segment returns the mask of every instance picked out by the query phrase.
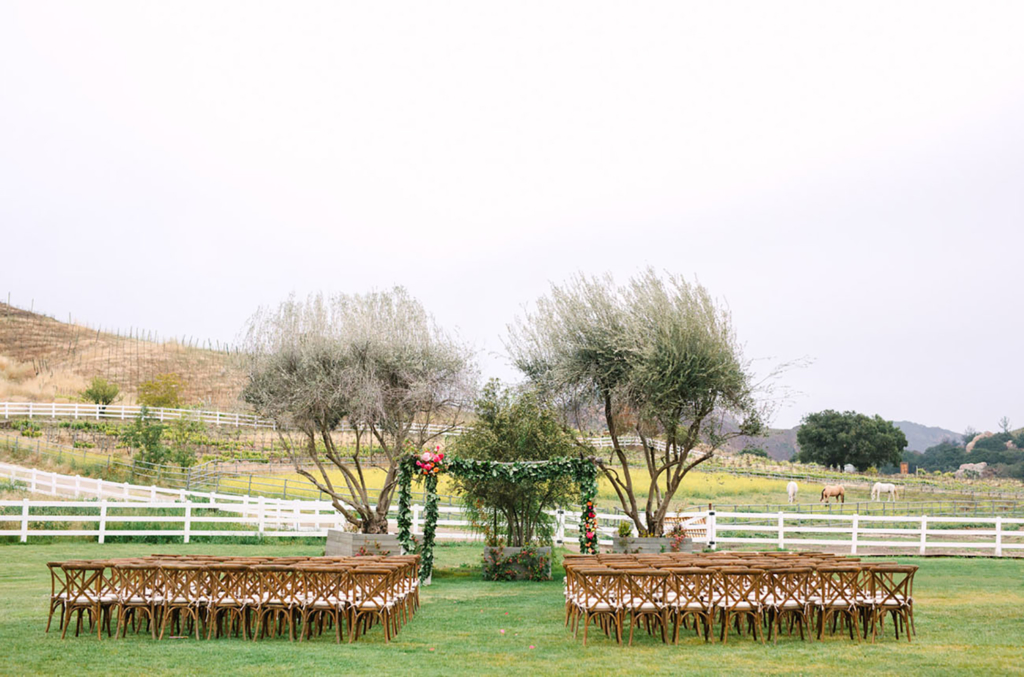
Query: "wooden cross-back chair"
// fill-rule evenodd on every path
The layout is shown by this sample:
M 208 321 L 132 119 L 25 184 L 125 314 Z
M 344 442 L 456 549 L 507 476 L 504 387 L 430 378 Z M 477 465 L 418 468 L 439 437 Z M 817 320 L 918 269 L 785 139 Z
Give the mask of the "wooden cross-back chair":
M 375 620 L 380 622 L 383 627 L 386 643 L 390 642 L 392 635 L 392 624 L 395 608 L 394 583 L 397 572 L 391 568 L 375 566 L 368 566 L 351 569 L 353 599 L 351 608 L 349 642 L 353 642 L 362 634 L 369 630 Z
M 673 625 L 673 643 L 678 644 L 679 628 L 689 619 L 693 619 L 695 630 L 704 637 L 705 642 L 710 641 L 713 618 L 713 606 L 711 602 L 711 593 L 714 576 L 710 569 L 698 567 L 671 567 L 665 569 L 669 576 L 667 581 L 666 602 Z
M 196 564 L 173 562 L 160 562 L 159 569 L 161 602 L 159 608 L 161 615 L 161 627 L 158 639 L 163 640 L 169 625 L 174 625 L 179 636 L 183 630 L 187 632 L 189 622 L 193 626 L 195 638 L 200 640 L 200 605 L 195 592 L 201 587 L 200 574 L 203 568 Z M 172 633 L 176 631 L 172 627 Z
M 825 565 L 817 567 L 817 589 L 811 600 L 818 614 L 818 640 L 823 639 L 825 628 L 831 619 L 834 633 L 838 621 L 846 621 L 849 627 L 850 638 L 860 641 L 859 620 L 860 601 L 862 597 L 862 582 L 861 577 L 862 567 L 858 565 Z
M 595 619 L 599 621 L 607 634 L 614 630 L 617 643 L 621 644 L 623 616 L 622 595 L 624 571 L 605 567 L 596 568 L 580 567 L 577 571 L 580 583 L 577 600 L 578 610 L 574 624 L 574 637 L 578 631 L 580 616 L 583 620 L 583 643 L 586 647 L 589 622 Z
M 207 638 L 211 640 L 214 636 L 231 635 L 233 628 L 235 636 L 249 637 L 249 613 L 258 607 L 258 599 L 253 587 L 254 583 L 252 574 L 248 565 L 223 561 L 214 561 L 206 565 L 209 597 L 207 604 Z
M 896 638 L 898 641 L 901 627 L 908 642 L 911 642 L 911 634 L 916 634 L 913 625 L 913 580 L 918 567 L 911 565 L 881 564 L 871 568 L 873 596 L 873 600 L 870 611 L 870 620 L 872 628 L 872 643 L 876 639 L 878 627 L 882 625 L 886 614 L 891 614 Z
M 740 620 L 748 620 L 756 638 L 764 642 L 763 629 L 763 581 L 764 571 L 739 567 L 722 567 L 714 570 L 718 589 L 720 593 L 715 606 L 720 614 L 721 627 L 720 638 L 723 643 L 727 643 L 730 624 L 735 619 L 739 628 Z
M 629 645 L 632 646 L 634 630 L 638 622 L 643 620 L 649 634 L 660 627 L 662 642 L 667 642 L 666 632 L 668 608 L 665 603 L 666 583 L 669 575 L 667 571 L 655 569 L 631 569 L 623 572 L 622 585 L 623 595 L 622 604 L 625 612 L 630 615 Z
M 789 620 L 789 633 L 791 634 L 794 623 L 798 625 L 801 639 L 805 639 L 805 628 L 809 628 L 808 624 L 810 616 L 809 606 L 811 585 L 814 571 L 811 567 L 792 567 L 787 563 L 785 568 L 769 569 L 766 574 L 766 587 L 765 608 L 770 612 L 769 625 L 769 635 L 772 640 L 777 642 L 778 635 L 781 630 L 783 620 Z
M 276 634 L 281 634 L 283 622 L 287 622 L 290 642 L 295 640 L 294 616 L 293 611 L 297 605 L 297 588 L 298 572 L 292 565 L 276 564 L 260 564 L 250 567 L 254 578 L 257 602 L 253 633 L 253 640 L 261 638 L 273 630 L 275 621 L 278 627 Z
M 300 602 L 301 624 L 300 641 L 311 638 L 311 634 L 318 620 L 321 632 L 326 620 L 332 620 L 335 628 L 336 643 L 340 643 L 343 629 L 343 619 L 347 618 L 352 596 L 351 566 L 337 564 L 329 565 L 310 565 L 299 566 L 302 594 Z
M 118 621 L 115 637 L 124 637 L 127 633 L 128 620 L 131 619 L 134 630 L 140 617 L 146 621 L 152 638 L 156 640 L 155 592 L 159 587 L 159 569 L 155 565 L 138 562 L 122 562 L 114 565 L 111 575 L 117 595 Z
M 88 613 L 90 626 L 95 623 L 97 630 L 97 638 L 102 639 L 104 604 L 103 596 L 106 588 L 104 583 L 106 563 L 90 561 L 70 561 L 62 564 L 66 585 L 66 615 L 64 627 L 61 634 L 63 640 L 70 625 L 72 613 L 78 612 L 75 635 L 78 636 L 82 626 L 83 614 Z
M 68 594 L 68 587 L 67 576 L 60 562 L 48 562 L 47 566 L 49 570 L 51 579 L 51 591 L 48 617 L 45 633 L 49 631 L 53 615 L 55 610 L 60 609 L 58 629 L 63 629 Z

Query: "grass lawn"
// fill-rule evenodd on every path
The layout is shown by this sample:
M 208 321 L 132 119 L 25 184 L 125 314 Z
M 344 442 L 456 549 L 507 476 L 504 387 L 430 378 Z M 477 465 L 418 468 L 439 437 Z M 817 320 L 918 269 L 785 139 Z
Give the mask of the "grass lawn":
M 255 643 L 234 639 L 196 642 L 188 639 L 156 642 L 141 634 L 121 641 L 84 636 L 61 641 L 57 633 L 44 634 L 49 582 L 45 561 L 75 558 L 98 558 L 165 552 L 200 552 L 224 554 L 320 554 L 323 548 L 307 545 L 105 545 L 68 543 L 0 546 L 0 643 L 3 653 L 0 674 L 68 674 L 98 671 L 104 674 L 298 674 L 425 675 L 498 674 L 742 674 L 1001 674 L 1024 671 L 1024 560 L 900 558 L 921 565 L 915 584 L 917 636 L 911 645 L 888 636 L 874 646 L 837 638 L 813 643 L 783 637 L 776 646 L 762 646 L 747 638 L 732 638 L 728 645 L 707 645 L 689 635 L 671 647 L 643 635 L 635 647 L 621 647 L 597 633 L 585 649 L 564 627 L 561 583 L 489 583 L 478 580 L 479 547 L 467 545 L 438 546 L 434 584 L 424 590 L 421 610 L 390 645 L 385 645 L 379 627 L 355 644 L 338 646 L 327 635 L 310 643 L 289 643 L 287 638 Z

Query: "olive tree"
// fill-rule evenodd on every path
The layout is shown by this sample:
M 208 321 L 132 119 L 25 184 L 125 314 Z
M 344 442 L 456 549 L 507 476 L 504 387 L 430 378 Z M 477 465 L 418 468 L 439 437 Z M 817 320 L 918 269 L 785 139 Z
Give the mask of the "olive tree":
M 345 519 L 364 533 L 387 533 L 387 513 L 396 486 L 398 461 L 409 445 L 419 448 L 450 432 L 458 423 L 462 407 L 472 399 L 475 375 L 471 351 L 439 328 L 419 303 L 400 287 L 388 291 L 358 295 L 312 296 L 303 302 L 293 298 L 272 309 L 261 309 L 250 319 L 244 341 L 248 380 L 242 396 L 261 415 L 274 420 L 298 473 L 327 495 Z M 375 497 L 367 485 L 362 441 L 369 434 L 379 447 L 385 478 Z M 355 446 L 341 446 L 333 435 L 345 422 L 355 433 Z
M 579 276 L 538 300 L 534 310 L 512 323 L 507 346 L 515 364 L 530 380 L 559 402 L 565 425 L 574 429 L 581 449 L 587 447 L 587 437 L 605 427 L 612 445 L 608 456 L 595 459 L 614 489 L 624 510 L 642 534 L 662 535 L 670 503 L 687 473 L 710 458 L 730 437 L 759 435 L 768 411 L 754 399 L 757 386 L 734 335 L 728 311 L 716 305 L 705 287 L 674 277 L 664 280 L 649 269 L 618 287 L 609 276 L 594 278 Z M 603 425 L 593 424 L 596 413 Z

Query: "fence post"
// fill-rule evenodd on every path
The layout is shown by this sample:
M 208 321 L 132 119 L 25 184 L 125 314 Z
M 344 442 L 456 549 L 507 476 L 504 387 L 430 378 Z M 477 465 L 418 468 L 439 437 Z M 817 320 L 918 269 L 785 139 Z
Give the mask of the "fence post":
M 263 496 L 258 496 L 258 531 L 261 538 L 265 531 L 265 500 Z
M 107 501 L 103 499 L 100 503 L 100 515 L 99 524 L 98 543 L 101 544 L 105 543 L 106 520 L 107 516 Z
M 560 508 L 556 512 L 556 532 L 554 538 L 556 545 L 561 545 L 564 543 L 565 531 L 565 511 Z
M 52 472 L 47 474 L 49 474 L 51 490 L 50 492 L 52 496 L 57 496 L 57 474 Z
M 96 496 L 97 500 L 102 500 L 102 489 L 104 480 L 100 479 L 96 479 Z
M 778 513 L 778 550 L 785 550 L 784 541 L 784 512 L 780 510 Z
M 283 492 L 283 497 L 286 501 L 287 499 L 287 488 L 288 482 L 287 478 L 284 479 Z
M 150 503 L 157 503 L 157 489 L 155 485 L 150 485 Z
M 927 515 L 922 515 L 921 520 L 921 531 L 920 544 L 919 555 L 925 555 L 926 551 L 927 520 Z
M 127 481 L 123 485 L 123 497 L 127 499 L 130 495 L 130 485 Z
M 420 524 L 420 516 L 421 506 L 417 504 L 412 507 L 413 518 L 411 530 L 413 534 L 422 534 L 422 528 Z
M 38 471 L 36 468 L 32 468 L 31 472 L 30 491 L 34 493 L 37 491 L 37 481 Z
M 995 556 L 999 557 L 1003 557 L 1002 548 L 1002 517 L 1000 516 L 995 518 L 996 529 L 995 540 Z
M 185 507 L 184 526 L 184 543 L 187 544 L 190 542 L 191 514 L 192 507 L 190 503 L 186 503 Z
M 28 535 L 29 513 L 29 499 L 25 498 L 23 501 L 21 525 L 21 529 L 20 542 L 25 543 L 27 542 Z
M 857 555 L 858 535 L 859 513 L 854 513 L 852 521 L 851 553 L 851 555 Z
M 294 500 L 293 505 L 294 521 L 293 528 L 296 532 L 300 530 L 300 505 L 298 500 Z
M 717 538 L 717 524 L 716 511 L 713 509 L 709 509 L 706 522 L 707 526 L 708 547 L 712 550 L 716 550 L 717 546 L 716 542 Z
M 75 479 L 75 497 L 76 499 L 80 497 L 81 483 L 81 476 L 76 474 Z

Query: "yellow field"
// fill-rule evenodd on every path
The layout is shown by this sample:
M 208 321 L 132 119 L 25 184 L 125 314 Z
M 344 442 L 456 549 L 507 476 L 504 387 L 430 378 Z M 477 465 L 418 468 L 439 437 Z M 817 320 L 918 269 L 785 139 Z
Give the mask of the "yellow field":
M 672 509 L 681 511 L 692 508 L 706 508 L 708 503 L 726 507 L 733 505 L 781 504 L 787 502 L 786 481 L 733 475 L 723 472 L 704 472 L 694 471 L 687 475 L 672 501 Z M 249 491 L 255 495 L 282 496 L 287 482 L 288 498 L 311 498 L 315 490 L 307 480 L 296 473 L 253 477 L 251 485 L 248 476 L 222 479 L 220 485 L 221 491 Z M 602 475 L 599 479 L 598 505 L 605 510 L 621 505 L 609 480 Z M 818 505 L 822 485 L 818 482 L 798 482 L 799 490 L 796 503 Z M 638 467 L 633 474 L 638 487 L 636 494 L 641 507 L 648 497 L 646 473 Z M 868 487 L 853 487 L 847 486 L 846 502 L 866 502 L 871 498 Z M 385 473 L 381 468 L 365 468 L 367 485 L 376 489 L 383 485 Z M 933 500 L 937 495 L 908 490 L 900 495 L 900 501 Z M 442 496 L 455 494 L 453 479 L 443 475 L 439 478 L 438 491 Z M 339 489 L 345 486 L 340 471 L 332 471 L 331 479 Z M 416 494 L 422 490 L 422 485 L 414 481 L 413 490 Z

